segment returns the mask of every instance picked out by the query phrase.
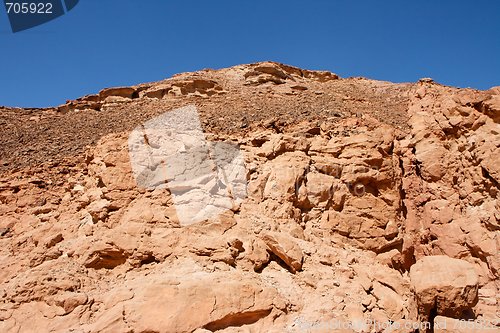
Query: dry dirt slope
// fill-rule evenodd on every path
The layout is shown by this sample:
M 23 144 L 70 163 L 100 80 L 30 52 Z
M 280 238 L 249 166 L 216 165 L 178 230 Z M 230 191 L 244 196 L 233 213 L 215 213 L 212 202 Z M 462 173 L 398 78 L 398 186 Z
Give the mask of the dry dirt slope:
M 268 62 L 181 74 L 160 82 L 105 90 L 50 110 L 0 108 L 0 332 L 385 332 L 389 324 L 397 332 L 417 332 L 418 321 L 431 323 L 418 332 L 472 332 L 460 319 L 474 319 L 469 325 L 488 333 L 499 330 L 500 150 L 500 88 L 483 91 L 446 87 L 425 79 L 413 84 L 396 84 L 358 78 L 342 79 L 333 74 Z M 237 143 L 244 160 L 247 197 L 223 213 L 187 227 L 180 224 L 175 198 L 168 188 L 142 188 L 133 176 L 127 141 L 132 129 L 166 112 L 184 106 L 195 106 L 208 141 Z

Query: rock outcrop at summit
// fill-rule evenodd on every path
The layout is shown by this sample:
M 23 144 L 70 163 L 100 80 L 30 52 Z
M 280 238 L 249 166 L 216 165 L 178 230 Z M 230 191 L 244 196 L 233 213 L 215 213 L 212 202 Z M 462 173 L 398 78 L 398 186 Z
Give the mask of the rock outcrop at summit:
M 500 232 L 500 88 L 483 91 L 446 87 L 428 79 L 402 85 L 359 78 L 340 78 L 333 73 L 306 70 L 271 62 L 181 74 L 160 82 L 104 90 L 49 110 L 0 109 L 0 166 L 0 332 L 346 332 L 495 332 L 500 330 L 499 306 Z M 207 145 L 237 147 L 245 163 L 246 197 L 217 214 L 193 224 L 182 224 L 178 204 L 197 208 L 201 197 L 174 195 L 191 192 L 198 182 L 215 193 L 232 193 L 230 169 L 220 165 L 212 178 L 202 174 L 186 187 L 169 189 L 167 177 L 161 186 L 142 186 L 134 173 L 128 138 L 133 130 L 162 115 L 186 107 L 196 108 Z M 187 139 L 179 149 L 179 161 L 189 161 L 190 150 L 200 143 L 184 133 L 176 133 Z M 177 163 L 175 172 L 185 176 L 200 166 Z M 158 150 L 157 141 L 144 130 L 143 146 Z M 165 158 L 147 172 L 160 177 L 161 166 L 172 164 Z M 208 149 L 199 165 L 216 159 L 216 148 Z

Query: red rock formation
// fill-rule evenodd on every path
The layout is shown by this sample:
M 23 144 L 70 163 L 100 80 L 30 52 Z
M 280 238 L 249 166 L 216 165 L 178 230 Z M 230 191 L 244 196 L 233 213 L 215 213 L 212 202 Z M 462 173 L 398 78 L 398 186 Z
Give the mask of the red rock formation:
M 437 323 L 474 319 L 474 330 L 489 322 L 498 331 L 500 196 L 500 88 L 480 91 L 442 86 L 428 79 L 416 83 L 396 84 L 357 78 L 342 79 L 331 73 L 311 71 L 270 62 L 178 75 L 168 80 L 131 87 L 106 89 L 53 109 L 0 109 L 0 162 L 0 332 L 12 332 L 297 332 L 342 329 L 346 332 L 382 332 L 399 324 L 398 332 L 415 332 L 419 319 L 429 323 L 419 331 L 450 332 Z M 246 166 L 247 197 L 220 215 L 188 226 L 181 226 L 169 187 L 147 188 L 139 187 L 132 169 L 127 141 L 130 131 L 158 115 L 190 104 L 195 105 L 208 142 L 229 141 L 239 146 Z

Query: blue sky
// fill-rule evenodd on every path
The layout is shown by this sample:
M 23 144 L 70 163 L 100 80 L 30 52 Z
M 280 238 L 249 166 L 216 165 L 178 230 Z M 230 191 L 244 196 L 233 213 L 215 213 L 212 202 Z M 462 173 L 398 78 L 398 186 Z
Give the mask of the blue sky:
M 486 89 L 500 84 L 500 0 L 431 0 L 407 1 L 395 0 L 373 1 L 336 0 L 300 1 L 227 0 L 215 1 L 123 0 L 81 0 L 78 6 L 65 15 L 39 27 L 13 34 L 10 29 L 5 11 L 0 7 L 0 105 L 32 107 L 54 106 L 84 95 L 96 92 L 105 87 L 127 85 L 159 80 L 180 72 L 193 71 L 205 68 L 221 68 L 243 63 L 272 60 L 310 69 L 327 69 L 343 77 L 360 76 L 396 82 L 415 81 L 422 77 L 430 77 L 446 85 Z

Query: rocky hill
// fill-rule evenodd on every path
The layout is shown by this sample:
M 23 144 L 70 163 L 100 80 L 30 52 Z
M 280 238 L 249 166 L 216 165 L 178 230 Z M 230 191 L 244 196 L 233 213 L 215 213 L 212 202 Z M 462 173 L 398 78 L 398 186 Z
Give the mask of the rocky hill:
M 0 332 L 437 332 L 498 332 L 500 328 L 500 104 L 500 87 L 484 91 L 443 86 L 427 78 L 415 83 L 397 84 L 359 78 L 341 78 L 330 72 L 305 70 L 277 63 L 267 62 L 180 74 L 160 82 L 106 89 L 55 108 L 33 109 L 0 108 Z

